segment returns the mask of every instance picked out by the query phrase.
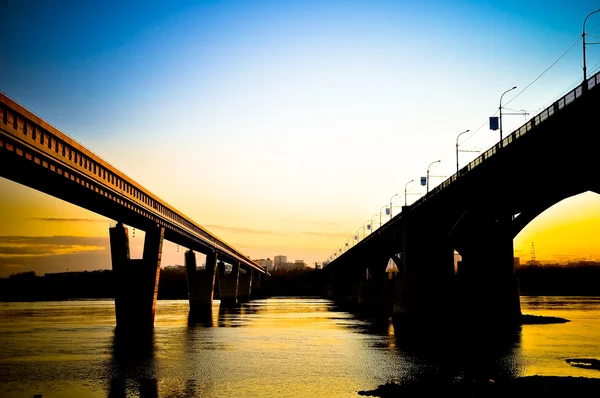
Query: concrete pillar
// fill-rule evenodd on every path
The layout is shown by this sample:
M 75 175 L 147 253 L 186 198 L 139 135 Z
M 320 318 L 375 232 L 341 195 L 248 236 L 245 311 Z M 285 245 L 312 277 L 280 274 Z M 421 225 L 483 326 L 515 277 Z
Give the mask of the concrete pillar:
M 109 229 L 111 252 L 112 266 L 115 283 L 115 308 L 117 329 L 126 331 L 131 330 L 152 329 L 154 321 L 156 301 L 160 271 L 160 266 L 164 233 L 164 228 L 159 227 L 148 229 L 146 232 L 142 259 L 131 259 L 130 254 L 127 228 L 119 222 L 117 226 Z
M 196 268 L 196 261 L 195 254 L 192 250 L 188 250 L 185 254 L 185 264 L 187 272 L 188 289 L 188 293 L 190 309 L 190 314 L 195 316 L 212 315 L 212 308 L 217 267 L 217 252 L 209 252 L 206 256 L 206 265 L 205 270 L 199 272 Z
M 237 304 L 240 266 L 239 262 L 233 261 L 231 274 L 226 274 L 225 269 L 225 263 L 221 261 L 218 264 L 218 273 L 219 293 L 221 302 L 221 306 L 234 306 Z
M 436 233 L 434 225 L 429 225 L 424 228 L 409 224 L 403 229 L 402 244 L 402 262 L 398 266 L 400 272 L 394 283 L 394 291 L 393 318 L 406 318 L 419 321 L 440 321 L 450 316 L 453 307 L 454 271 L 454 250 L 448 241 L 442 236 Z
M 462 259 L 458 271 L 458 278 L 459 307 L 463 312 L 463 316 L 467 321 L 471 320 L 478 323 L 513 324 L 519 322 L 521 317 L 520 298 L 518 284 L 514 269 L 514 258 L 513 237 L 500 224 L 491 222 L 481 228 L 477 228 L 465 241 L 459 249 Z
M 253 278 L 254 279 L 253 284 L 254 295 L 255 297 L 262 296 L 263 287 L 262 282 L 262 274 L 258 272 L 256 272 Z
M 239 280 L 238 296 L 238 300 L 243 301 L 249 300 L 251 296 L 252 290 L 253 269 L 249 269 L 244 273 L 240 273 Z

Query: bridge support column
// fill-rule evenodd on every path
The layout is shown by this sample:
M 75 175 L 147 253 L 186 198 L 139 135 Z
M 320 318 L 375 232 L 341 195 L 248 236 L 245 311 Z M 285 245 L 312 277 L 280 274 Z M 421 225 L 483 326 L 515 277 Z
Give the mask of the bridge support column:
M 418 228 L 409 224 L 403 231 L 402 238 L 402 263 L 398 264 L 399 274 L 395 279 L 394 292 L 393 317 L 398 320 L 403 319 L 408 319 L 420 322 L 435 323 L 442 322 L 447 319 L 453 307 L 454 263 L 454 251 L 447 240 L 440 236 L 422 228 Z
M 358 306 L 360 284 L 362 281 L 357 274 L 357 269 L 363 261 L 359 258 L 357 261 L 349 264 L 341 278 L 338 279 L 338 292 L 336 300 L 343 308 L 354 309 Z
M 263 295 L 263 276 L 261 273 L 257 272 L 253 272 L 253 294 L 255 298 Z
M 240 273 L 239 281 L 238 296 L 239 301 L 245 301 L 249 300 L 251 296 L 252 290 L 253 270 L 249 269 L 244 273 Z
M 125 331 L 135 330 L 152 329 L 155 316 L 156 297 L 157 297 L 164 228 L 158 227 L 149 229 L 146 232 L 142 259 L 130 259 L 128 232 L 122 223 L 118 223 L 115 227 L 109 228 L 112 266 L 115 283 L 115 308 L 117 329 Z
M 237 304 L 238 294 L 239 274 L 240 264 L 235 260 L 232 265 L 232 271 L 228 275 L 225 271 L 225 263 L 221 261 L 218 265 L 218 273 L 219 291 L 221 306 L 234 306 Z
M 206 256 L 206 266 L 204 271 L 198 271 L 196 268 L 196 261 L 195 254 L 192 250 L 188 250 L 185 254 L 185 264 L 187 272 L 188 289 L 188 293 L 190 309 L 190 314 L 194 317 L 201 317 L 205 315 L 212 315 L 212 308 L 217 266 L 217 252 L 209 252 Z
M 464 311 L 463 315 L 467 320 L 479 323 L 511 324 L 518 323 L 521 317 L 520 298 L 517 279 L 514 270 L 514 255 L 512 235 L 503 232 L 501 226 L 490 224 L 484 229 L 478 228 L 474 230 L 472 236 L 468 236 L 465 242 L 459 250 L 462 258 L 458 270 L 459 307 Z

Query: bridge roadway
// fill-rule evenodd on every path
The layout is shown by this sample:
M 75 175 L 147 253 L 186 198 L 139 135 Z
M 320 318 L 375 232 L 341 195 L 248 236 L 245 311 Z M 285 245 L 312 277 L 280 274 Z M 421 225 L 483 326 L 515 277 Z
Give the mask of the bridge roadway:
M 514 321 L 521 316 L 518 286 L 514 271 L 513 239 L 526 225 L 551 206 L 566 198 L 588 191 L 600 193 L 599 164 L 600 130 L 598 123 L 600 110 L 600 73 L 588 79 L 587 89 L 582 84 L 551 105 L 413 204 L 405 207 L 391 220 L 337 257 L 325 267 L 330 278 L 330 296 L 342 303 L 350 303 L 368 308 L 389 308 L 395 318 L 461 318 L 466 321 L 476 313 L 479 320 L 486 314 L 487 320 Z M 390 280 L 385 270 L 391 257 L 397 265 L 399 273 Z M 456 270 L 454 266 L 455 249 L 462 257 Z
M 191 312 L 202 314 L 210 311 L 217 281 L 221 302 L 233 302 L 250 296 L 253 277 L 255 287 L 260 284 L 261 275 L 266 274 L 265 269 L 224 241 L 202 227 L 83 146 L 5 95 L 0 92 L 0 176 L 48 194 L 117 221 L 117 226 L 110 228 L 111 253 L 114 272 L 117 280 L 115 299 L 117 327 L 132 329 L 153 325 L 163 238 L 189 249 L 185 256 L 188 273 L 188 286 Z M 123 224 L 146 231 L 143 259 L 138 260 L 130 259 L 127 229 Z M 196 269 L 194 250 L 206 254 L 206 270 Z M 232 272 L 225 272 L 225 262 L 231 264 Z

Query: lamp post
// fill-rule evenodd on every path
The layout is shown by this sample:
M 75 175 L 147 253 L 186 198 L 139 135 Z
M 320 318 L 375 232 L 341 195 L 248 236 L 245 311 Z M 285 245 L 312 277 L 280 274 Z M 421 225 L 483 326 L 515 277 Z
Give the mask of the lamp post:
M 457 174 L 459 171 L 459 163 L 458 159 L 459 147 L 459 137 L 464 134 L 470 131 L 468 128 L 467 130 L 461 133 L 457 136 L 456 143 L 456 158 Z
M 392 199 L 396 196 L 398 196 L 398 194 L 394 194 L 390 199 L 390 221 L 392 218 Z
M 365 225 L 367 226 L 367 229 L 370 229 L 370 219 L 364 222 L 366 223 L 363 223 L 363 228 L 362 226 L 363 232 L 363 240 L 366 236 Z
M 426 182 L 427 190 L 427 194 L 429 191 L 429 173 L 431 165 L 442 162 L 440 161 L 442 160 L 436 160 L 438 161 L 431 162 L 427 169 L 427 178 Z
M 517 88 L 517 86 L 515 86 L 510 89 L 507 90 L 502 94 L 500 98 L 499 113 L 499 121 L 500 139 L 501 147 L 503 146 L 503 142 L 502 144 L 503 138 L 502 118 L 502 99 L 505 94 Z
M 405 198 L 405 206 L 407 206 L 407 188 L 408 184 L 412 183 L 413 182 L 415 181 L 413 180 L 415 179 L 411 180 L 405 184 L 404 194 Z
M 370 222 L 371 220 L 371 234 L 373 231 L 373 219 L 377 217 L 377 214 L 376 214 L 372 216 Z M 379 227 L 381 227 L 381 224 L 379 224 Z
M 586 58 L 586 46 L 585 35 L 586 37 L 585 28 L 586 22 L 587 20 L 592 14 L 600 12 L 600 8 L 588 14 L 584 20 L 583 25 L 582 31 L 583 53 L 583 64 L 584 90 L 587 89 L 587 77 Z M 592 44 L 599 44 L 597 43 L 589 43 Z
M 379 220 L 380 224 L 379 224 L 381 228 L 382 223 L 381 216 L 381 211 L 385 208 L 387 208 L 387 205 L 384 205 L 380 210 L 379 215 Z

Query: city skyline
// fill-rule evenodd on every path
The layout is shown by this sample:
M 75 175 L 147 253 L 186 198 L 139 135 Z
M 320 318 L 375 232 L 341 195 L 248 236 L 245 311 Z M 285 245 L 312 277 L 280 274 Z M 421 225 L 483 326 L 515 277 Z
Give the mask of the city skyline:
M 66 14 L 40 2 L 10 2 L 0 17 L 7 48 L 0 62 L 0 90 L 87 147 L 187 215 L 252 258 L 268 258 L 268 253 L 283 252 L 310 265 L 323 262 L 395 196 L 394 215 L 399 211 L 405 182 L 415 179 L 411 193 L 425 192 L 418 182 L 432 160 L 443 160 L 432 170 L 431 189 L 455 172 L 454 142 L 461 131 L 472 130 L 461 141 L 461 148 L 486 150 L 499 139 L 487 126 L 487 118 L 496 114 L 501 93 L 515 84 L 519 89 L 504 98 L 508 114 L 525 109 L 529 116 L 504 116 L 504 129 L 507 134 L 581 80 L 581 25 L 585 16 L 596 7 L 592 0 L 566 5 L 559 2 L 525 3 L 509 1 L 498 4 L 460 2 L 451 6 L 442 2 L 370 3 L 257 2 L 250 5 L 203 2 L 150 4 L 141 11 L 133 4 L 109 6 L 69 5 Z M 0 178 L 0 277 L 22 270 L 110 269 L 108 229 L 111 220 Z M 600 259 L 600 200 L 596 194 L 586 193 L 559 203 L 539 216 L 515 238 L 515 257 L 526 258 L 533 240 L 540 262 L 565 262 L 579 258 Z M 25 11 L 34 26 L 47 18 L 57 21 L 52 27 L 12 35 Z M 163 265 L 182 263 L 184 249 L 165 242 Z M 591 46 L 588 50 L 588 76 L 598 70 L 600 51 Z M 143 231 L 132 238 L 132 256 L 141 255 Z M 460 152 L 459 164 L 463 167 L 479 153 Z M 588 31 L 598 33 L 599 17 L 589 20 Z M 570 47 L 565 56 L 536 82 L 536 78 Z M 101 25 L 110 20 L 111 31 Z

